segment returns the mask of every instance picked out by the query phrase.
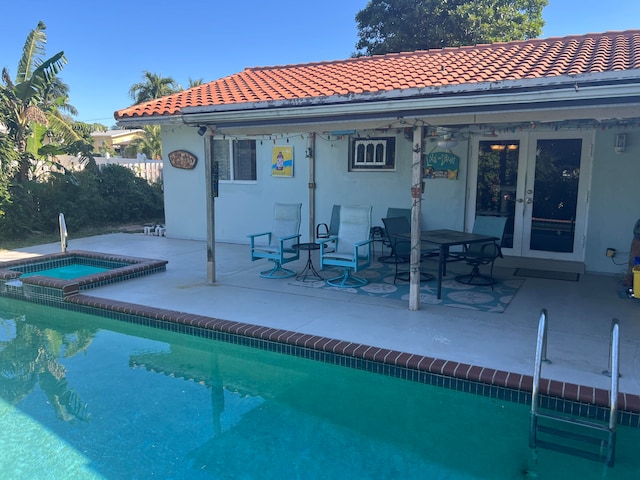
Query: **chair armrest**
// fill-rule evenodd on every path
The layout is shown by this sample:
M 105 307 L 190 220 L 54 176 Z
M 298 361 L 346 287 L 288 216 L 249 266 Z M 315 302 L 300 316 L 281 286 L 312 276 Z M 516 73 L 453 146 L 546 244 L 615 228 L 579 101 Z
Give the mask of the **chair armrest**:
M 297 238 L 297 242 L 295 243 L 300 243 L 300 240 L 301 234 L 293 234 L 295 235 L 284 236 L 286 237 L 281 237 L 277 240 L 279 240 L 280 250 L 281 252 L 285 250 L 284 242 Z
M 331 237 L 324 238 L 320 240 L 319 239 L 316 243 L 320 244 L 321 246 L 329 242 L 334 242 L 336 241 L 338 237 L 336 236 L 329 236 Z
M 354 245 L 354 257 L 356 258 L 360 257 L 359 252 L 361 247 L 366 246 L 368 246 L 373 243 L 373 239 L 370 239 L 363 241 L 352 244 Z
M 328 238 L 329 236 L 329 228 L 327 224 L 325 223 L 321 223 L 316 226 L 316 239 L 323 238 Z M 320 230 L 322 227 L 324 231 L 320 232 Z
M 260 236 L 269 235 L 272 233 L 270 232 L 264 232 L 262 233 L 261 233 L 246 235 L 250 238 L 254 238 Z
M 271 239 L 271 232 L 262 232 L 264 233 L 260 233 L 248 235 L 250 242 L 251 248 L 253 248 L 255 244 L 255 239 L 258 237 L 264 236 L 268 236 L 267 243 L 270 243 Z

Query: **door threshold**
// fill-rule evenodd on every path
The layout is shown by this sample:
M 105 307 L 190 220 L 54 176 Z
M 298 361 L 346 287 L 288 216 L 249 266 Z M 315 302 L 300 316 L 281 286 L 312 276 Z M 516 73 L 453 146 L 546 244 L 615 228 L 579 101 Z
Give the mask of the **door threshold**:
M 546 259 L 522 257 L 510 256 L 504 256 L 506 257 L 496 259 L 495 266 L 503 268 L 523 268 L 554 271 L 561 272 L 567 272 L 583 274 L 585 273 L 585 269 L 584 262 L 567 261 L 552 259 Z

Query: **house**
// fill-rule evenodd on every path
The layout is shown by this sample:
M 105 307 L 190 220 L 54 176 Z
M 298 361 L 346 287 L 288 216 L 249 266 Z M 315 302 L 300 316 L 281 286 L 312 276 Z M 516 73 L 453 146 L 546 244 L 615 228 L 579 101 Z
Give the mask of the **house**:
M 328 222 L 333 204 L 372 204 L 374 225 L 380 225 L 388 207 L 414 207 L 421 228 L 471 229 L 476 215 L 508 216 L 504 254 L 514 262 L 545 261 L 556 267 L 611 274 L 626 272 L 634 225 L 640 215 L 640 30 L 589 34 L 394 54 L 306 64 L 253 68 L 165 97 L 114 112 L 119 126 L 136 129 L 149 124 L 161 125 L 163 138 L 166 235 L 178 238 L 247 243 L 247 234 L 269 229 L 274 202 L 303 202 L 303 239 L 312 239 L 315 223 Z M 278 154 L 282 155 L 288 168 L 279 169 Z M 212 179 L 216 168 L 219 181 L 215 189 Z M 619 252 L 613 257 L 606 255 L 609 248 Z
M 94 152 L 106 152 L 115 151 L 119 156 L 126 157 L 126 149 L 133 141 L 144 137 L 144 131 L 140 129 L 116 129 L 102 132 L 98 131 L 90 133 L 93 139 Z

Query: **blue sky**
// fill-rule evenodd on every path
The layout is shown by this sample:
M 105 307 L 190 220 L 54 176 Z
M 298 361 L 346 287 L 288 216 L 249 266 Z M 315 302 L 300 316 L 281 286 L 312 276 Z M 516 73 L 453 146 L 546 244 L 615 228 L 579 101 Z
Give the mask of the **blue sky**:
M 42 20 L 47 26 L 47 58 L 64 49 L 68 62 L 59 76 L 70 86 L 70 103 L 78 109 L 77 120 L 114 126 L 113 111 L 130 106 L 129 87 L 142 80 L 144 70 L 174 79 L 186 89 L 190 78 L 209 81 L 241 71 L 246 67 L 302 63 L 349 58 L 354 51 L 357 38 L 355 14 L 366 6 L 368 0 L 326 0 L 318 1 L 284 0 L 205 1 L 184 3 L 164 0 L 115 0 L 80 3 L 75 0 L 33 0 L 25 4 L 13 0 L 3 6 L 0 21 L 0 67 L 7 67 L 14 78 L 26 36 Z M 543 12 L 545 22 L 542 37 L 558 36 L 615 30 L 640 29 L 640 0 L 551 0 Z

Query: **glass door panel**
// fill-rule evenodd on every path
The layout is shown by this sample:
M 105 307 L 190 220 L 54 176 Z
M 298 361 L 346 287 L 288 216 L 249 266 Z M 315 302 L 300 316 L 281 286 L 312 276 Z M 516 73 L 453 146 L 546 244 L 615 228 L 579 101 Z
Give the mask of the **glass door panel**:
M 507 220 L 503 248 L 514 248 L 514 223 L 516 207 L 516 196 L 520 147 L 520 141 L 480 141 L 478 152 L 478 167 L 475 216 L 506 216 Z
M 551 252 L 574 253 L 575 231 L 582 148 L 582 139 L 571 139 L 541 139 L 536 141 L 535 164 L 535 172 L 533 190 L 533 196 L 528 189 L 525 196 L 525 203 L 532 202 L 530 226 L 529 250 Z

